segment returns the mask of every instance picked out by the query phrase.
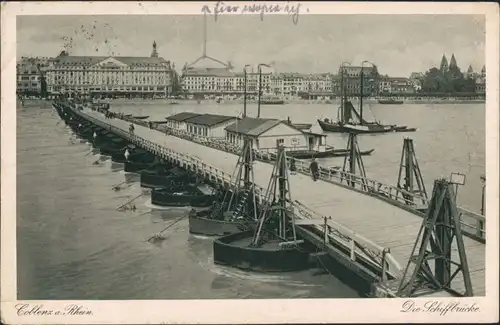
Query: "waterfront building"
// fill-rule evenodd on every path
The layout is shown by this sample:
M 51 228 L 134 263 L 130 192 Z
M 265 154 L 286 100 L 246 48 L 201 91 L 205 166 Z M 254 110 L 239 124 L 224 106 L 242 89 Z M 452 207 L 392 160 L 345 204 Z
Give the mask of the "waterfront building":
M 373 96 L 379 92 L 378 87 L 380 76 L 378 70 L 376 66 L 367 66 L 363 67 L 359 66 L 352 66 L 347 65 L 339 67 L 339 75 L 343 72 L 344 89 L 346 96 L 359 96 L 361 89 L 361 71 L 363 71 L 363 96 Z
M 481 73 L 475 77 L 475 92 L 478 94 L 485 94 L 486 92 L 486 70 L 484 65 L 482 69 L 481 68 Z
M 286 98 L 295 97 L 299 94 L 298 93 L 303 91 L 303 83 L 304 75 L 299 73 L 279 73 L 272 76 L 272 80 L 271 83 L 272 87 L 272 91 L 275 95 Z
M 223 97 L 230 96 L 242 96 L 244 92 L 244 72 L 234 72 L 232 67 L 191 67 L 185 66 L 182 73 L 181 82 L 183 92 L 187 95 L 192 95 L 197 98 L 206 98 L 212 96 L 219 96 Z M 258 94 L 259 84 L 259 74 L 255 72 L 249 72 L 247 75 L 247 95 L 254 96 Z M 271 72 L 262 72 L 262 95 L 271 94 Z
M 392 85 L 391 78 L 387 76 L 381 76 L 379 79 L 379 86 L 378 86 L 380 94 L 388 94 L 392 93 Z
M 201 114 L 190 112 L 184 112 L 172 115 L 165 118 L 167 122 L 167 126 L 174 129 L 183 131 L 187 131 L 187 127 L 186 120 L 187 120 L 194 117 L 202 115 Z
M 42 96 L 42 87 L 43 81 L 44 71 L 47 67 L 50 58 L 46 57 L 22 57 L 20 61 L 16 65 L 16 79 L 17 83 L 16 88 L 16 92 L 18 95 L 37 96 Z
M 258 150 L 275 152 L 277 142 L 285 147 L 287 151 L 312 150 L 324 151 L 326 147 L 326 136 L 307 131 L 303 131 L 284 121 L 276 119 L 248 118 L 248 117 L 240 120 L 230 125 L 225 128 L 226 134 L 226 140 L 237 145 L 242 146 L 244 137 L 249 137 L 252 141 L 252 148 Z
M 225 128 L 229 125 L 235 123 L 238 117 L 221 115 L 211 114 L 204 114 L 191 117 L 184 120 L 188 133 L 195 135 L 214 138 L 225 139 Z
M 314 74 L 290 73 L 280 73 L 271 76 L 271 91 L 274 95 L 286 98 L 290 98 L 299 97 L 307 99 L 315 99 L 319 98 L 326 99 L 330 99 L 332 95 L 333 83 L 332 78 L 332 74 L 328 73 Z
M 420 92 L 422 88 L 422 82 L 424 79 L 425 78 L 425 74 L 420 72 L 413 72 L 410 74 L 409 81 L 413 87 L 413 91 L 416 92 Z
M 406 94 L 413 93 L 415 90 L 412 83 L 408 78 L 402 77 L 391 77 L 390 80 L 391 84 L 390 89 L 391 87 L 391 93 L 394 94 Z
M 378 88 L 380 95 L 396 94 L 408 94 L 413 93 L 421 89 L 421 85 L 419 79 L 414 79 L 412 80 L 408 78 L 402 77 L 395 77 L 383 76 L 379 78 Z
M 170 61 L 158 56 L 156 41 L 154 42 L 151 55 L 147 57 L 97 56 L 72 56 L 64 51 L 57 57 L 49 61 L 46 73 L 48 92 L 52 94 L 83 93 L 96 97 L 100 96 L 109 97 L 167 97 L 171 92 L 173 71 Z

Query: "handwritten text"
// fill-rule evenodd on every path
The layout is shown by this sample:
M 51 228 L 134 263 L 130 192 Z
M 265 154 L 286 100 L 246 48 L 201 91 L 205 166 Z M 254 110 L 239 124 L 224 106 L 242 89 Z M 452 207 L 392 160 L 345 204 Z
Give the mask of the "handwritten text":
M 269 3 L 264 3 L 258 4 L 256 3 L 246 4 L 243 6 L 237 5 L 227 4 L 222 1 L 218 1 L 211 9 L 207 4 L 202 7 L 202 12 L 210 14 L 213 14 L 215 20 L 217 21 L 218 16 L 225 13 L 237 13 L 241 14 L 254 13 L 260 13 L 261 20 L 263 20 L 265 13 L 285 13 L 292 16 L 292 20 L 294 24 L 297 24 L 299 19 L 299 15 L 301 7 L 300 3 L 294 5 L 288 4 L 284 5 Z

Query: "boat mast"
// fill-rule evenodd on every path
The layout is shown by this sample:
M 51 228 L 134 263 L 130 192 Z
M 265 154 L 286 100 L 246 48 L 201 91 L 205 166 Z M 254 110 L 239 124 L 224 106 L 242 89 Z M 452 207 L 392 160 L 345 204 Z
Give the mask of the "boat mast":
M 363 66 L 362 65 L 361 70 L 360 77 L 361 75 L 360 85 L 360 123 L 362 126 L 363 122 L 363 89 L 364 85 L 363 80 L 364 79 Z
M 244 103 L 243 118 L 246 118 L 247 106 L 247 73 L 246 69 L 248 65 L 245 65 L 244 70 Z
M 341 124 L 345 124 L 344 117 L 344 98 L 345 94 L 344 83 L 344 70 L 342 65 L 340 66 L 341 72 L 341 93 L 340 91 L 341 97 L 341 104 L 340 108 L 341 116 L 341 121 L 340 119 Z

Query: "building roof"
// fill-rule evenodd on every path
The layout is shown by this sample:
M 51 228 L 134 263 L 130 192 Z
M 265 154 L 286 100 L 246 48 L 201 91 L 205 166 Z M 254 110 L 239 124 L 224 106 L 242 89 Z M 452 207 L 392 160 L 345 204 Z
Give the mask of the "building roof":
M 233 77 L 237 75 L 226 68 L 195 68 L 189 67 L 184 70 L 184 75 L 189 76 L 208 76 L 229 77 Z
M 327 135 L 325 134 L 309 131 L 303 130 L 301 131 L 305 134 L 306 134 L 318 137 L 327 137 Z
M 339 72 L 342 72 L 343 69 L 345 73 L 360 74 L 361 72 L 362 69 L 365 74 L 375 73 L 378 73 L 378 71 L 377 67 L 373 66 L 363 66 L 365 67 L 359 66 L 353 66 L 346 65 L 339 67 Z
M 169 64 L 169 62 L 164 59 L 160 57 L 136 57 L 114 56 L 58 56 L 52 60 L 50 60 L 56 64 L 67 65 L 80 65 L 89 66 L 94 65 L 109 58 L 112 58 L 123 63 L 127 65 L 148 65 Z
M 236 118 L 237 117 L 221 115 L 209 114 L 202 114 L 204 115 L 199 115 L 185 120 L 186 123 L 201 125 L 208 126 L 214 126 L 221 123 L 231 120 L 235 120 Z
M 176 114 L 175 114 L 164 118 L 168 120 L 182 122 L 188 119 L 198 116 L 202 115 L 197 113 L 191 112 L 184 112 Z
M 272 128 L 277 125 L 283 122 L 283 121 L 276 119 L 272 119 L 252 118 L 246 117 L 226 127 L 225 130 L 235 133 L 252 136 L 258 136 Z

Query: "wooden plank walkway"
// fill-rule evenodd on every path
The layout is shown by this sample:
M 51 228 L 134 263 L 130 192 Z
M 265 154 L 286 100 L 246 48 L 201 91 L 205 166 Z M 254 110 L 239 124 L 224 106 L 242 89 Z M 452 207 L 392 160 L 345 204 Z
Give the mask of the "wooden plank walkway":
M 306 206 L 325 216 L 331 216 L 335 221 L 378 244 L 391 249 L 391 254 L 400 264 L 404 269 L 409 258 L 423 218 L 408 211 L 382 201 L 376 198 L 327 182 L 319 180 L 314 182 L 309 175 L 297 174 L 290 177 L 291 193 L 293 200 L 297 200 Z M 135 125 L 135 135 L 180 153 L 187 155 L 232 174 L 238 159 L 236 155 L 215 149 L 138 125 Z M 465 244 L 475 297 L 485 295 L 485 244 L 464 236 Z M 255 183 L 265 189 L 268 185 L 273 166 L 265 162 L 255 161 L 254 170 Z M 117 119 L 105 119 L 103 115 L 97 112 L 85 109 L 84 113 L 105 123 L 126 131 L 131 123 Z M 462 285 L 454 281 L 453 288 L 460 292 L 464 292 Z

